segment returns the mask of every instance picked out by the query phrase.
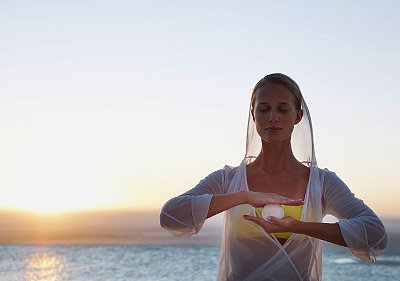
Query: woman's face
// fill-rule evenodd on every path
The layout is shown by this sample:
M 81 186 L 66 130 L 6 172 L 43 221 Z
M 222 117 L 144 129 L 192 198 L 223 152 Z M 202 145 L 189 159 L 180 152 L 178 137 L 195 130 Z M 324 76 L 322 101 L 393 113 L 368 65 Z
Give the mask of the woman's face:
M 290 139 L 295 124 L 299 123 L 304 111 L 296 109 L 294 95 L 285 87 L 279 84 L 267 83 L 266 85 L 258 89 L 255 94 L 255 98 L 254 107 L 252 111 L 253 120 L 255 120 L 257 132 L 264 141 L 269 142 L 279 142 L 285 140 Z

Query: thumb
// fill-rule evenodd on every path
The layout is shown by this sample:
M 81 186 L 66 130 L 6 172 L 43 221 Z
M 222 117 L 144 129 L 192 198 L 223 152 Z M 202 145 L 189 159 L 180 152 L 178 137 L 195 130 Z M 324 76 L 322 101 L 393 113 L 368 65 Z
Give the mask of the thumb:
M 283 221 L 282 223 L 281 219 L 278 218 L 273 216 L 269 216 L 268 215 L 267 220 L 277 225 L 283 225 Z

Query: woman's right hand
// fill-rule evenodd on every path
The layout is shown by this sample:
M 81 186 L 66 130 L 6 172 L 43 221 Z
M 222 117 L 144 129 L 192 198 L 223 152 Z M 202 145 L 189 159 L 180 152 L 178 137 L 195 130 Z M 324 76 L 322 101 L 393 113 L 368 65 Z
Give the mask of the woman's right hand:
M 305 204 L 303 203 L 305 202 L 301 199 L 293 199 L 279 195 L 275 193 L 269 193 L 257 192 L 249 191 L 245 193 L 246 203 L 253 206 L 254 207 L 263 207 L 268 204 L 278 204 L 296 206 Z

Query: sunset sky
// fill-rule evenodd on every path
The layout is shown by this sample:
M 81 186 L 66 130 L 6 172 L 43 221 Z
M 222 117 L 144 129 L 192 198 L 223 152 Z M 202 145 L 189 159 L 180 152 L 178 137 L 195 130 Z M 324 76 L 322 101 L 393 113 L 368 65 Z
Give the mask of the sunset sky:
M 348 185 L 354 193 L 382 216 L 400 216 L 400 164 L 400 125 L 400 34 L 399 1 L 353 1 L 189 1 L 5 1 L 0 4 L 0 208 L 47 212 L 93 209 L 159 210 L 165 201 L 189 189 L 205 176 L 227 164 L 237 167 L 244 156 L 247 113 L 251 91 L 257 81 L 268 73 L 283 72 L 297 81 L 309 106 L 314 126 L 316 153 L 319 166 L 335 171 Z

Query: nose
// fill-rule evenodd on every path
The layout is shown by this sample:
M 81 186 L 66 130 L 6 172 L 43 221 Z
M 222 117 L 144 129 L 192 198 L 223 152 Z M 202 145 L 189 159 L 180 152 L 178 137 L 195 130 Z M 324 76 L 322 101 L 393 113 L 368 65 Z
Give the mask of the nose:
M 275 110 L 271 110 L 271 112 L 269 118 L 270 120 L 268 121 L 273 122 L 278 122 L 279 120 L 279 113 Z

